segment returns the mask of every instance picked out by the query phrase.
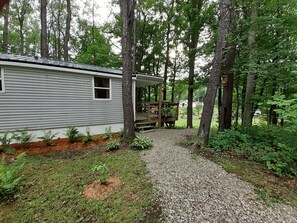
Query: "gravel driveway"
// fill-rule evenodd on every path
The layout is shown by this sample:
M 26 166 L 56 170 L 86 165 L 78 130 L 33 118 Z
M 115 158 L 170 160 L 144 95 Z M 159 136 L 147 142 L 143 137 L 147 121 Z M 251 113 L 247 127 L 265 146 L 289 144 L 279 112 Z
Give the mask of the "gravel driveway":
M 253 186 L 248 183 L 242 181 L 232 174 L 227 173 L 218 165 L 199 156 L 194 159 L 188 150 L 175 144 L 184 139 L 186 135 L 194 134 L 198 130 L 189 129 L 179 130 L 159 129 L 153 132 L 143 134 L 154 141 L 154 147 L 150 150 L 142 151 L 141 156 L 147 166 L 151 178 L 155 186 L 156 193 L 160 200 L 162 212 L 164 216 L 164 222 L 173 222 L 177 223 L 182 222 L 204 223 L 209 222 L 231 223 L 244 222 L 259 222 L 276 223 L 280 222 L 289 223 L 297 222 L 297 210 L 289 206 L 279 204 L 273 207 L 269 207 L 260 200 L 255 193 Z

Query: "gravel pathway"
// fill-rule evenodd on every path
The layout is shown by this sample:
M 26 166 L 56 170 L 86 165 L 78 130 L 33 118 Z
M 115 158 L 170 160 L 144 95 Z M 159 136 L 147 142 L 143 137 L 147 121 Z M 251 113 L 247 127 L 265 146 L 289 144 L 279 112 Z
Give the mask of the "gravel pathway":
M 273 207 L 269 207 L 259 200 L 254 192 L 253 186 L 248 183 L 242 181 L 235 176 L 224 171 L 221 167 L 214 163 L 199 156 L 194 159 L 188 150 L 175 144 L 184 139 L 186 135 L 194 134 L 197 130 L 190 129 L 180 130 L 159 129 L 153 132 L 143 134 L 154 141 L 154 147 L 150 150 L 143 151 L 140 155 L 147 165 L 152 181 L 154 182 L 156 193 L 160 200 L 162 212 L 164 216 L 164 222 L 173 222 L 177 223 L 182 222 L 204 223 L 209 222 L 228 223 L 247 222 L 259 222 L 276 223 L 280 222 L 289 223 L 297 222 L 297 210 L 289 206 L 280 204 Z

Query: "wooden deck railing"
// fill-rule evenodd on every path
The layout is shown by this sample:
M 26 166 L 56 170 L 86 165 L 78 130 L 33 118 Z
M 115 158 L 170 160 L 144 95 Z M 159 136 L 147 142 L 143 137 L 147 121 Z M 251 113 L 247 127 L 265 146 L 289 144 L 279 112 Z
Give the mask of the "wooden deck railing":
M 161 111 L 159 111 L 159 103 L 157 102 L 148 102 L 137 106 L 137 112 L 142 114 L 145 113 L 147 117 L 147 121 L 150 122 L 155 122 L 157 123 L 159 119 L 159 112 L 161 112 L 161 122 L 164 123 L 174 124 L 175 121 L 178 120 L 179 106 L 179 104 L 177 103 L 166 102 L 162 102 L 161 109 Z

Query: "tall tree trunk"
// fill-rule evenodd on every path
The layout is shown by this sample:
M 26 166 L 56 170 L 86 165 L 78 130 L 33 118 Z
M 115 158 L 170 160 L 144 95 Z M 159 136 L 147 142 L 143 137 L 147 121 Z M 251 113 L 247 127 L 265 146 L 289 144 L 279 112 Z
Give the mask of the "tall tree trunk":
M 123 23 L 122 36 L 121 42 L 122 44 L 123 71 L 122 90 L 123 116 L 124 114 L 124 141 L 130 141 L 135 138 L 134 117 L 133 103 L 132 96 L 132 44 L 134 16 L 135 3 L 136 4 L 135 0 L 120 0 L 121 15 Z
M 24 39 L 23 24 L 23 20 L 21 21 L 20 19 L 19 23 L 20 21 L 20 27 L 19 31 L 20 39 L 20 54 L 23 55 L 24 55 Z
M 195 20 L 197 20 L 196 15 L 189 15 L 190 25 L 190 38 L 188 58 L 189 63 L 189 68 L 188 89 L 188 96 L 187 117 L 187 127 L 192 128 L 193 126 L 193 102 L 194 82 L 195 61 L 196 57 L 198 40 L 199 40 L 200 31 L 202 24 L 199 22 Z M 200 13 L 203 5 L 203 1 L 192 0 L 191 3 L 193 8 L 197 9 L 197 13 Z
M 220 14 L 219 25 L 218 38 L 217 40 L 213 66 L 210 74 L 208 83 L 207 90 L 204 100 L 204 105 L 202 113 L 202 116 L 198 132 L 199 143 L 203 144 L 207 144 L 208 142 L 210 130 L 211 122 L 213 114 L 216 95 L 217 89 L 220 79 L 221 67 L 222 69 L 223 56 L 226 45 L 227 40 L 227 36 L 229 32 L 230 27 L 231 13 L 232 8 L 231 7 L 232 0 L 220 0 Z
M 255 46 L 256 42 L 256 26 L 255 21 L 257 17 L 257 10 L 255 1 L 254 0 L 251 4 L 251 29 L 249 33 L 248 41 L 249 49 L 250 47 L 249 64 L 249 71 L 247 77 L 246 89 L 245 98 L 245 104 L 244 108 L 243 113 L 242 125 L 247 126 L 253 125 L 252 124 L 253 112 L 253 108 L 254 104 L 252 99 L 254 95 L 255 91 L 256 81 L 255 83 L 256 77 L 255 64 L 256 64 L 255 60 L 256 52 Z
M 235 123 L 237 126 L 239 122 L 239 118 L 240 104 L 240 99 L 239 88 L 240 78 L 241 77 L 237 76 L 235 84 L 236 96 L 236 106 L 235 119 Z
M 7 4 L 4 9 L 3 12 L 4 16 L 4 20 L 3 35 L 3 51 L 4 53 L 8 53 L 8 35 L 9 19 L 9 4 Z
M 177 70 L 177 59 L 175 56 L 174 63 L 173 71 L 172 75 L 173 75 L 172 79 L 172 83 L 171 96 L 171 102 L 174 103 L 175 99 L 174 101 L 175 91 L 175 82 Z
M 71 16 L 71 2 L 70 0 L 66 0 L 67 8 L 66 26 L 66 27 L 64 39 L 64 55 L 63 53 L 64 61 L 66 61 L 66 63 L 69 59 L 69 46 L 70 32 Z
M 41 0 L 40 9 L 41 9 L 40 13 L 41 23 L 41 57 L 46 58 L 50 57 L 49 56 L 48 42 L 47 29 L 47 0 Z
M 3 8 L 7 5 L 9 4 L 9 0 L 1 0 L 0 3 L 0 12 L 2 12 Z
M 226 57 L 224 67 L 222 74 L 226 76 L 224 77 L 227 78 L 226 82 L 223 86 L 223 92 L 222 103 L 220 112 L 219 123 L 219 131 L 222 131 L 226 129 L 230 129 L 232 124 L 232 111 L 233 91 L 233 74 L 232 69 L 235 62 L 236 53 L 236 49 L 234 45 L 227 50 Z
M 169 39 L 170 31 L 171 31 L 170 28 L 170 23 L 168 23 L 166 34 L 166 53 L 165 64 L 164 73 L 163 90 L 163 100 L 166 101 L 167 97 L 166 99 L 167 93 L 167 85 L 168 69 L 170 60 L 169 56 L 170 46 L 170 37 Z

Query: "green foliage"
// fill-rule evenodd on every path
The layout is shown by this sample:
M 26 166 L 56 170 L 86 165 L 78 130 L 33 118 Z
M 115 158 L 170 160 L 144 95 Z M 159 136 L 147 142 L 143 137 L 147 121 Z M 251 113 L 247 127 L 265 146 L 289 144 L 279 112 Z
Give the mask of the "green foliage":
M 175 116 L 176 114 L 176 110 L 175 108 L 167 107 L 163 107 L 161 112 L 162 116 L 167 117 Z
M 20 175 L 24 165 L 25 161 L 25 155 L 26 154 L 22 153 L 10 164 L 6 164 L 3 159 L 0 164 L 0 200 L 5 200 L 11 198 L 12 195 L 17 191 L 19 183 L 21 179 Z
M 261 160 L 264 162 L 268 169 L 272 170 L 279 176 L 285 176 L 296 177 L 297 175 L 297 151 L 296 147 L 294 148 L 287 147 L 286 145 L 279 143 L 277 150 L 267 154 L 261 157 Z
M 32 140 L 34 137 L 35 136 L 31 134 L 25 129 L 23 130 L 18 131 L 14 133 L 13 134 L 13 139 L 14 139 L 19 143 L 21 144 L 23 148 L 28 148 L 29 144 Z
M 92 136 L 89 128 L 87 128 L 86 131 L 86 135 L 83 135 L 82 137 L 82 141 L 85 143 L 87 143 L 95 140 L 93 138 Z
M 12 138 L 13 137 L 9 137 L 10 132 L 9 131 L 5 131 L 7 132 L 4 132 L 2 136 L 0 136 L 0 141 L 1 145 L 0 149 L 4 150 L 8 148 L 9 148 Z
M 297 96 L 296 94 L 292 95 L 292 98 L 288 99 L 285 95 L 280 93 L 281 92 L 277 92 L 273 97 L 272 95 L 272 100 L 268 100 L 267 104 L 270 105 L 274 105 L 277 107 L 274 110 L 278 115 L 280 119 L 282 119 L 290 121 L 296 120 L 297 116 Z
M 111 126 L 107 127 L 105 130 L 105 134 L 103 136 L 104 139 L 111 139 L 112 137 L 112 135 Z
M 74 142 L 78 141 L 79 137 L 79 132 L 77 128 L 73 126 L 70 126 L 66 131 L 66 135 L 68 138 L 70 143 L 74 143 Z
M 105 147 L 106 151 L 111 151 L 118 150 L 120 146 L 120 142 L 117 140 L 113 140 L 109 142 L 107 142 Z
M 99 165 L 95 165 L 92 169 L 93 172 L 97 174 L 99 174 L 99 180 L 101 184 L 106 184 L 107 181 L 109 177 L 109 172 L 110 172 L 108 167 L 104 164 L 97 164 Z
M 276 175 L 293 177 L 297 176 L 297 145 L 296 132 L 293 132 L 291 129 L 287 130 L 283 128 L 281 129 L 276 127 L 266 126 L 254 126 L 250 127 L 240 128 L 228 130 L 211 135 L 209 143 L 210 147 L 216 151 L 222 151 L 231 150 L 241 155 L 243 155 L 249 159 L 255 161 L 265 164 L 267 168 L 275 172 Z
M 209 141 L 209 144 L 214 150 L 219 151 L 229 150 L 229 149 L 241 147 L 246 148 L 248 145 L 249 147 L 249 136 L 245 134 L 243 134 L 237 130 L 233 129 L 229 130 L 226 130 L 222 132 L 218 132 L 217 134 L 212 134 Z
M 151 140 L 149 138 L 145 137 L 141 137 L 137 136 L 133 141 L 131 144 L 131 147 L 136 150 L 142 150 L 147 149 L 153 146 L 153 144 Z
M 43 135 L 42 137 L 38 137 L 38 138 L 43 140 L 43 142 L 45 142 L 47 146 L 53 146 L 56 144 L 53 141 L 54 137 L 59 133 L 54 133 L 50 130 L 48 131 L 43 131 Z

